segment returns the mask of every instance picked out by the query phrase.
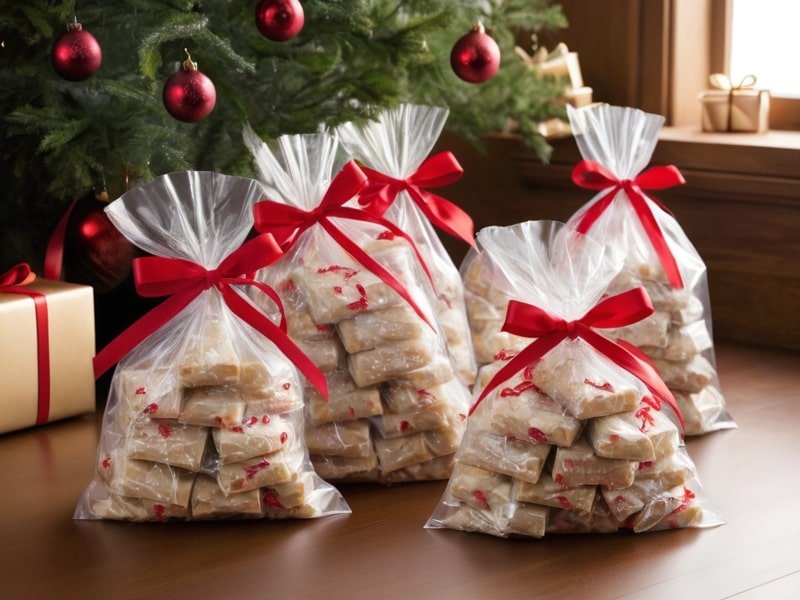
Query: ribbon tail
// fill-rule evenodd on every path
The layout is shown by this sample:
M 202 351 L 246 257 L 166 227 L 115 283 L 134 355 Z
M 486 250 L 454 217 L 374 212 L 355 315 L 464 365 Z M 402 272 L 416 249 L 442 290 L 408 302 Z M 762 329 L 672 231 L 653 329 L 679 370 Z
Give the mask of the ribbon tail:
M 591 228 L 599 218 L 609 207 L 619 190 L 619 187 L 614 187 L 592 205 L 588 207 L 580 217 L 576 227 L 576 231 L 581 234 L 586 235 Z
M 510 379 L 519 372 L 525 368 L 536 363 L 546 354 L 561 342 L 566 336 L 561 333 L 555 333 L 546 335 L 536 340 L 527 346 L 498 371 L 483 390 L 469 411 L 471 416 L 486 396 L 504 382 Z
M 62 275 L 63 258 L 67 225 L 78 200 L 76 198 L 69 206 L 59 221 L 51 235 L 47 245 L 45 253 L 43 274 L 46 279 L 56 280 L 60 280 Z
M 474 225 L 471 217 L 461 208 L 447 199 L 427 191 L 422 190 L 416 186 L 408 186 L 408 192 L 414 201 L 430 221 L 437 227 L 449 235 L 465 242 L 477 250 L 477 246 L 474 236 Z
M 684 283 L 677 262 L 668 245 L 663 232 L 659 226 L 643 194 L 639 189 L 627 195 L 648 237 L 671 286 L 676 289 L 683 289 Z
M 411 297 L 404 285 L 379 263 L 372 258 L 362 249 L 332 224 L 326 217 L 318 221 L 330 236 L 361 265 L 373 273 L 402 297 L 422 320 L 435 331 L 436 330 L 428 318 L 418 305 Z
M 682 435 L 685 424 L 682 413 L 674 397 L 654 368 L 647 362 L 637 357 L 634 353 L 586 327 L 582 327 L 579 336 L 613 362 L 633 375 L 643 383 L 654 394 L 669 405 L 679 421 Z
M 295 344 L 281 328 L 276 325 L 261 311 L 227 285 L 223 285 L 219 288 L 228 307 L 243 321 L 251 326 L 273 342 L 278 349 L 298 368 L 309 381 L 323 396 L 327 400 L 329 396 L 327 382 L 325 376 L 300 348 Z
M 99 378 L 147 338 L 185 308 L 200 293 L 193 290 L 184 293 L 173 295 L 144 315 L 126 329 L 100 351 L 93 359 L 95 378 Z
M 42 294 L 36 293 L 32 297 L 35 304 L 35 310 L 37 345 L 38 387 L 37 424 L 44 424 L 49 420 L 51 384 L 50 376 L 49 320 L 46 297 Z

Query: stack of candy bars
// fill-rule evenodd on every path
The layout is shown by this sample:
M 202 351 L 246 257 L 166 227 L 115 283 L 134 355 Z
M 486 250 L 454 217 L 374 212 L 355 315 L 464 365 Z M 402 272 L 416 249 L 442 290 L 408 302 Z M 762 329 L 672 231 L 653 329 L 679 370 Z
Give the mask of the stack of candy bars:
M 563 342 L 533 367 L 529 367 L 491 392 L 470 418 L 445 496 L 428 525 L 483 532 L 499 536 L 517 535 L 539 537 L 551 533 L 613 532 L 623 528 L 639 532 L 698 525 L 704 514 L 696 495 L 695 468 L 680 444 L 679 432 L 668 415 L 669 408 L 648 395 L 641 383 L 579 340 Z M 481 390 L 505 362 L 499 361 L 481 368 L 477 386 Z
M 461 437 L 469 401 L 467 389 L 456 376 L 441 335 L 419 317 L 403 298 L 375 275 L 342 253 L 327 261 L 320 252 L 296 268 L 275 285 L 285 304 L 289 334 L 327 376 L 330 397 L 327 403 L 314 389 L 306 389 L 306 441 L 315 469 L 325 480 L 362 480 L 390 482 L 447 478 Z M 365 246 L 369 255 L 391 270 L 407 289 L 421 291 L 413 250 L 405 240 L 383 235 Z M 419 292 L 414 296 L 426 304 L 426 298 Z
M 218 319 L 205 319 L 203 330 L 196 336 L 189 337 L 179 364 L 171 368 L 154 365 L 118 370 L 113 383 L 112 395 L 117 401 L 106 413 L 99 457 L 97 485 L 106 486 L 105 493 L 89 493 L 94 518 L 144 521 L 169 519 L 256 518 L 316 517 L 336 492 L 317 478 L 307 461 L 302 438 L 302 398 L 292 366 L 285 360 L 276 365 L 241 361 Z
M 650 358 L 678 402 L 685 419 L 687 435 L 697 435 L 709 430 L 725 411 L 724 399 L 718 388 L 717 374 L 713 362 L 713 341 L 707 326 L 702 301 L 688 289 L 676 289 L 670 286 L 661 268 L 641 263 L 636 267 L 622 272 L 611 284 L 608 293 L 613 294 L 642 285 L 647 290 L 656 311 L 651 316 L 631 326 L 609 332 L 611 336 L 621 338 L 638 346 Z

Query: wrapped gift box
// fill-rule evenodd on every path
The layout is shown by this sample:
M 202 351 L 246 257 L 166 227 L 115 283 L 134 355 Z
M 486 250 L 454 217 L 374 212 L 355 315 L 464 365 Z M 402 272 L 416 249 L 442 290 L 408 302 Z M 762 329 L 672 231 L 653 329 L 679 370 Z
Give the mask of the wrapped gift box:
M 713 89 L 702 92 L 699 97 L 702 107 L 702 130 L 708 132 L 724 131 L 764 133 L 768 127 L 770 96 L 769 91 L 755 88 L 756 78 L 752 76 L 745 77 L 735 88 L 725 74 L 713 74 L 708 78 Z
M 39 424 L 95 411 L 95 395 L 93 367 L 94 345 L 93 296 L 91 287 L 55 281 L 38 279 L 23 286 L 0 287 L 0 381 L 4 382 L 0 397 L 0 434 Z M 39 382 L 43 374 L 39 372 L 39 347 L 37 337 L 37 323 L 34 299 L 27 295 L 8 291 L 13 289 L 42 294 L 46 303 L 49 356 L 49 397 L 39 398 Z

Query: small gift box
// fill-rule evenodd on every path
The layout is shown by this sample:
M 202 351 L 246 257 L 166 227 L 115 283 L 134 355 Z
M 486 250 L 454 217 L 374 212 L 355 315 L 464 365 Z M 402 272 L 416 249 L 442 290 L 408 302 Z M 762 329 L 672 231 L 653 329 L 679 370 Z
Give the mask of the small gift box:
M 92 361 L 94 353 L 93 295 L 90 287 L 55 281 L 36 279 L 27 265 L 20 264 L 0 276 L 0 377 L 4 388 L 0 396 L 0 434 L 93 411 L 95 407 L 95 393 Z
M 702 106 L 702 130 L 706 132 L 727 131 L 764 133 L 768 128 L 769 106 L 770 97 L 769 90 L 755 89 L 756 77 L 752 75 L 747 76 L 735 87 L 727 75 L 717 73 L 710 75 L 709 80 L 712 89 L 703 92 L 698 96 Z

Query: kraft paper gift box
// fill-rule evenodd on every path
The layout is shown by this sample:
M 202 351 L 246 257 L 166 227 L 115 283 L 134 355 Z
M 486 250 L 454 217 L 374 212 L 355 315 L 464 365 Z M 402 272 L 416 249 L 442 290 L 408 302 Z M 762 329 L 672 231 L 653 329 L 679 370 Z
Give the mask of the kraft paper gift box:
M 0 379 L 3 383 L 3 390 L 0 394 L 0 434 L 81 414 L 93 412 L 95 408 L 95 383 L 92 360 L 94 355 L 94 326 L 93 295 L 91 287 L 61 282 L 38 279 L 25 285 L 4 286 L 0 275 Z M 37 322 L 34 299 L 24 293 L 11 293 L 12 289 L 43 295 L 46 305 L 49 354 L 48 373 L 40 373 L 37 336 Z M 45 397 L 39 398 L 40 384 L 49 374 L 49 395 L 45 385 L 41 388 Z
M 713 74 L 708 78 L 712 89 L 703 92 L 698 96 L 702 106 L 702 129 L 706 132 L 714 132 L 725 131 L 763 133 L 768 129 L 770 98 L 769 90 L 755 89 L 756 78 L 752 76 L 745 77 L 737 86 L 733 86 L 729 78 L 723 74 Z

